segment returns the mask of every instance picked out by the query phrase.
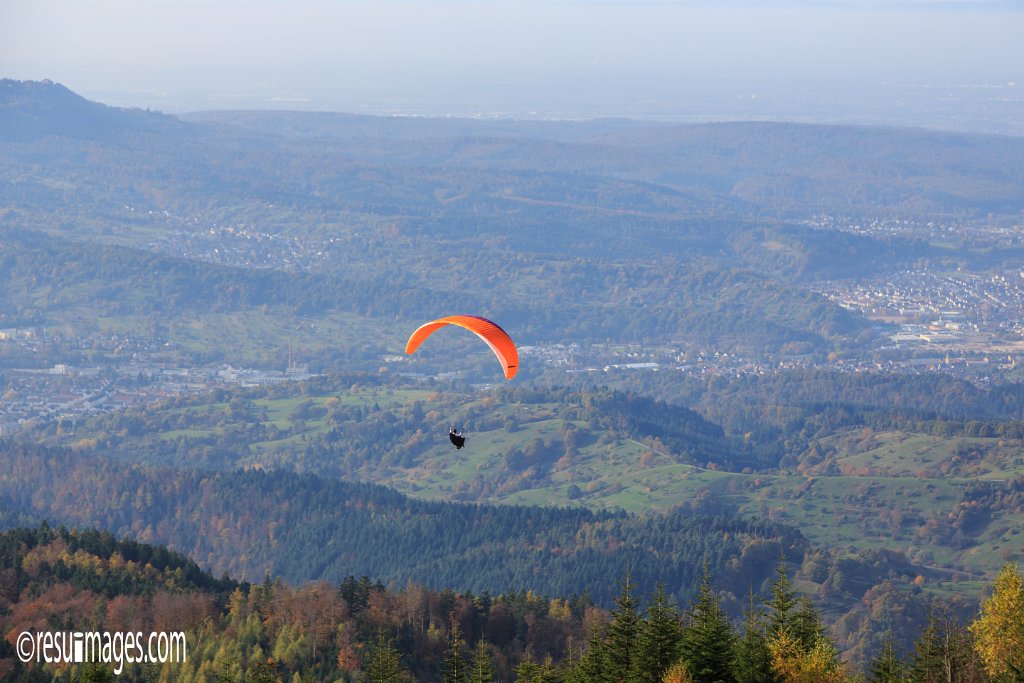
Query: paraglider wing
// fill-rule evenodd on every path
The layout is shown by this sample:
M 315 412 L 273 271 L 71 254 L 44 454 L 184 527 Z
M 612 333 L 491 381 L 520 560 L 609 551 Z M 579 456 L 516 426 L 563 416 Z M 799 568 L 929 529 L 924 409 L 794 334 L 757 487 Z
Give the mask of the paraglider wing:
M 435 331 L 447 325 L 455 325 L 471 331 L 487 343 L 504 368 L 504 375 L 507 380 L 511 380 L 515 375 L 518 369 L 518 353 L 515 345 L 507 333 L 495 323 L 480 316 L 456 315 L 440 318 L 422 325 L 414 331 L 406 345 L 406 354 L 413 354 L 423 341 Z

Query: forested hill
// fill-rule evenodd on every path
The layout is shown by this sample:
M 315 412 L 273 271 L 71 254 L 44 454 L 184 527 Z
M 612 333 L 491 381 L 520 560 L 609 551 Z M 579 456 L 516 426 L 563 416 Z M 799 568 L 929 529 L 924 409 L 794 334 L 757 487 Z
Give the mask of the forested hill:
M 611 599 L 608 577 L 632 573 L 643 590 L 651 590 L 656 580 L 670 581 L 669 590 L 684 597 L 692 592 L 705 560 L 721 575 L 723 586 L 740 595 L 751 586 L 759 587 L 772 571 L 768 558 L 801 557 L 809 546 L 798 532 L 770 523 L 677 514 L 649 517 L 571 509 L 461 505 L 414 500 L 380 486 L 347 483 L 282 472 L 242 471 L 216 474 L 117 464 L 74 452 L 5 442 L 0 445 L 0 505 L 8 516 L 32 517 L 75 526 L 92 525 L 143 541 L 162 543 L 185 553 L 212 571 L 256 581 L 267 573 L 293 581 L 320 579 L 337 581 L 349 574 L 366 574 L 387 581 L 415 581 L 434 587 L 455 587 L 476 592 L 527 589 L 566 596 L 584 591 L 605 604 Z
M 379 340 L 397 316 L 409 322 L 454 307 L 496 317 L 520 332 L 516 340 L 686 342 L 745 352 L 826 353 L 871 337 L 869 322 L 806 288 L 807 281 L 908 269 L 921 257 L 939 263 L 965 258 L 958 250 L 902 236 L 871 236 L 811 228 L 806 222 L 825 213 L 855 221 L 915 215 L 915 220 L 1015 220 L 1024 204 L 1019 175 L 1024 152 L 1017 140 L 908 131 L 760 124 L 693 127 L 618 121 L 542 123 L 369 119 L 342 115 L 228 114 L 179 119 L 90 103 L 57 84 L 4 81 L 0 103 L 4 126 L 16 138 L 0 140 L 0 235 L 14 267 L 0 273 L 0 301 L 5 325 L 35 323 L 81 334 L 98 309 L 134 314 L 157 311 L 173 325 L 198 291 L 211 291 L 211 308 L 222 312 L 281 305 L 274 318 L 287 328 L 285 316 L 355 314 Z M 44 232 L 47 243 L 23 239 Z M 265 271 L 289 271 L 285 280 Z
M 650 266 L 592 263 L 527 266 L 529 273 L 510 293 L 499 255 L 467 255 L 457 268 L 436 272 L 426 263 L 402 264 L 400 254 L 388 258 L 387 240 L 374 240 L 360 248 L 353 241 L 345 254 L 357 259 L 373 257 L 376 264 L 333 262 L 320 270 L 288 273 L 192 261 L 126 246 L 70 242 L 32 230 L 2 230 L 22 219 L 0 216 L 0 300 L 6 304 L 0 312 L 0 325 L 57 325 L 97 315 L 161 315 L 163 323 L 186 315 L 246 311 L 272 306 L 285 316 L 328 316 L 342 313 L 363 316 L 374 333 L 361 340 L 380 354 L 396 350 L 386 336 L 397 317 L 410 322 L 434 316 L 439 301 L 459 309 L 485 312 L 516 331 L 520 344 L 542 339 L 568 342 L 608 338 L 665 340 L 683 338 L 772 350 L 790 342 L 806 349 L 821 350 L 868 330 L 868 321 L 817 294 L 738 268 L 718 269 L 707 263 L 668 263 Z M 345 347 L 334 340 L 319 339 L 337 352 L 346 353 Z M 547 296 L 552 291 L 564 292 L 566 296 Z M 206 352 L 231 353 L 221 347 Z
M 343 114 L 250 111 L 244 112 L 207 112 L 185 116 L 186 121 L 219 124 L 245 130 L 288 135 L 299 139 L 329 141 L 355 158 L 415 167 L 499 169 L 511 172 L 528 170 L 597 176 L 676 189 L 695 199 L 732 210 L 764 210 L 774 214 L 802 215 L 813 205 L 823 212 L 898 211 L 919 214 L 951 215 L 1016 214 L 1024 204 L 1021 175 L 1024 141 L 1020 138 L 893 128 L 763 122 L 684 124 L 606 120 L 574 122 L 489 121 L 359 116 Z M 993 169 L 982 181 L 976 171 L 982 168 Z
M 37 82 L 0 79 L 0 141 L 19 143 L 33 142 L 45 137 L 59 136 L 73 139 L 112 142 L 120 137 L 142 131 L 149 131 L 167 134 L 184 129 L 185 125 L 173 117 L 152 112 L 110 107 L 87 100 L 59 84 L 48 81 Z
M 890 218 L 912 208 L 915 216 L 1015 216 L 1024 203 L 1018 192 L 1019 144 L 982 136 L 949 138 L 912 131 L 759 125 L 690 128 L 625 122 L 548 123 L 373 120 L 351 116 L 268 114 L 273 124 L 244 125 L 260 115 L 212 115 L 187 121 L 89 103 L 56 84 L 5 82 L 3 109 L 7 130 L 31 130 L 16 141 L 0 141 L 0 231 L 35 230 L 77 242 L 102 243 L 244 266 L 317 273 L 310 281 L 297 279 L 292 289 L 309 300 L 304 313 L 334 307 L 372 317 L 413 310 L 421 317 L 424 300 L 470 304 L 545 338 L 684 339 L 765 350 L 794 342 L 805 350 L 831 350 L 840 336 L 854 340 L 867 326 L 864 321 L 798 286 L 806 279 L 847 276 L 912 265 L 916 259 L 961 256 L 904 237 L 878 238 L 814 229 L 777 220 L 782 213 L 801 220 L 830 211 L 843 216 Z M 984 168 L 977 155 L 997 145 L 1001 162 L 965 181 L 962 168 Z M 151 291 L 140 305 L 165 305 L 176 292 Z M 101 255 L 82 253 L 78 272 L 87 275 Z M 127 297 L 114 282 L 103 300 L 117 305 Z M 246 282 L 239 305 L 263 305 L 270 297 L 254 299 Z M 38 293 L 19 280 L 9 287 L 38 302 Z M 809 181 L 807 173 L 829 170 L 826 188 Z M 202 235 L 213 242 L 198 255 L 191 245 Z M 173 269 L 167 264 L 146 264 L 149 270 Z M 228 257 L 237 246 L 244 251 L 234 262 Z
M 693 600 L 680 604 L 660 590 L 642 593 L 628 577 L 603 579 L 616 593 L 614 610 L 599 609 L 585 595 L 568 598 L 520 591 L 497 594 L 430 590 L 412 581 L 388 588 L 366 576 L 290 585 L 268 577 L 254 585 L 214 579 L 166 548 L 120 540 L 104 532 L 55 529 L 45 525 L 0 533 L 0 678 L 21 683 L 134 680 L 293 682 L 320 680 L 375 683 L 471 681 L 599 683 L 715 680 L 730 683 L 749 681 L 828 682 L 877 681 L 999 681 L 1021 664 L 1021 653 L 1005 646 L 1023 624 L 1021 578 L 1013 565 L 1004 567 L 982 609 L 959 616 L 942 601 L 926 606 L 905 599 L 887 581 L 869 599 L 885 603 L 896 619 L 871 657 L 841 658 L 814 605 L 797 594 L 795 578 L 780 564 L 763 599 L 752 598 L 744 622 L 727 619 L 718 576 L 708 564 Z M 104 663 L 21 662 L 23 632 L 35 635 L 57 631 L 140 634 L 141 649 L 109 647 L 97 653 Z M 173 650 L 147 648 L 152 633 L 184 638 Z M 924 610 L 928 620 L 906 629 L 908 612 L 920 619 Z
M 156 591 L 185 592 L 205 592 L 223 596 L 244 585 L 229 579 L 216 579 L 190 559 L 165 547 L 150 545 L 116 537 L 110 533 L 93 529 L 73 530 L 51 527 L 44 522 L 38 529 L 15 528 L 0 535 L 0 568 L 14 575 L 17 586 L 4 586 L 9 600 L 12 592 L 26 588 L 35 579 L 46 585 L 56 578 L 82 590 L 87 590 L 110 599 L 126 594 L 148 594 Z M 54 577 L 39 576 L 52 572 Z M 93 558 L 103 563 L 98 565 Z

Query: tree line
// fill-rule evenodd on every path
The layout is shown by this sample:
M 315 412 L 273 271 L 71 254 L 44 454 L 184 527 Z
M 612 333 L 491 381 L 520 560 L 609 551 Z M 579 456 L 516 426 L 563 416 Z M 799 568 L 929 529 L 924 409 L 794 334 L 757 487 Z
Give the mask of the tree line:
M 214 578 L 183 557 L 163 548 L 119 540 L 107 533 L 41 526 L 0 533 L 0 624 L 6 637 L 0 643 L 0 673 L 6 681 L 33 682 L 116 681 L 108 665 L 23 665 L 15 655 L 13 639 L 23 630 L 84 629 L 107 630 L 185 630 L 190 645 L 187 662 L 129 665 L 123 680 L 208 682 L 295 683 L 324 680 L 361 683 L 513 681 L 527 683 L 794 683 L 862 681 L 873 683 L 960 683 L 1019 680 L 1024 671 L 1024 581 L 1014 564 L 1004 566 L 974 617 L 965 621 L 941 609 L 934 610 L 909 650 L 900 652 L 891 633 L 882 634 L 883 644 L 863 670 L 843 661 L 814 604 L 800 593 L 781 562 L 764 597 L 750 593 L 742 620 L 727 617 L 715 576 L 706 563 L 696 592 L 683 608 L 660 583 L 641 600 L 633 577 L 627 572 L 610 610 L 597 607 L 586 594 L 557 599 L 526 591 L 493 595 L 428 589 L 414 582 L 390 587 L 366 577 L 349 576 L 336 583 L 315 582 L 293 585 L 268 577 L 255 585 Z

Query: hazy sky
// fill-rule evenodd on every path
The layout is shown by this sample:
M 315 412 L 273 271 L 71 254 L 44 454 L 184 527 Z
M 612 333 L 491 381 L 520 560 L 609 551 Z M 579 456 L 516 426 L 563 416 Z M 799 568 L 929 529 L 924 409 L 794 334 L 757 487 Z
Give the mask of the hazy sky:
M 858 102 L 857 89 L 998 86 L 1017 99 L 1023 96 L 1024 68 L 1024 2 L 835 0 L 795 2 L 580 0 L 479 0 L 475 2 L 374 0 L 247 0 L 243 2 L 112 0 L 0 0 L 0 76 L 28 79 L 50 78 L 101 101 L 179 111 L 193 108 L 274 106 L 429 113 L 485 112 L 574 114 L 705 115 L 740 106 L 744 97 L 767 110 L 787 103 L 793 118 L 806 109 L 808 119 L 840 100 Z

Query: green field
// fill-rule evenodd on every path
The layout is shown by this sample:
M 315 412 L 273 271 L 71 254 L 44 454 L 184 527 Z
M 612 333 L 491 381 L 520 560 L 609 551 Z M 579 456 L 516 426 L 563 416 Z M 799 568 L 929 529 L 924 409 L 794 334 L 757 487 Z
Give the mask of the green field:
M 1003 482 L 1024 474 L 1024 446 L 1020 441 L 977 437 L 947 437 L 896 431 L 845 430 L 814 441 L 797 466 L 771 472 L 744 473 L 717 471 L 683 463 L 678 456 L 615 432 L 597 430 L 592 423 L 561 417 L 564 407 L 555 403 L 509 403 L 487 394 L 457 395 L 424 389 L 357 386 L 306 395 L 269 395 L 169 409 L 148 440 L 202 451 L 202 444 L 241 444 L 221 467 L 285 468 L 381 483 L 425 499 L 627 510 L 636 513 L 663 512 L 678 508 L 714 514 L 731 512 L 792 525 L 816 544 L 850 554 L 877 549 L 897 550 L 922 566 L 956 569 L 966 575 L 987 575 L 1006 561 L 1024 557 L 1024 515 L 998 509 L 957 543 L 936 541 L 957 513 L 964 487 L 975 481 Z M 350 451 L 370 448 L 361 420 L 397 431 L 381 452 L 365 451 L 362 460 L 341 463 Z M 467 447 L 457 451 L 447 441 L 448 424 L 467 425 Z M 513 465 L 516 456 L 544 446 L 541 460 Z M 332 452 L 324 450 L 324 440 L 331 430 L 341 430 L 341 441 Z M 569 429 L 578 432 L 578 445 L 570 452 L 561 445 Z M 363 419 L 344 412 L 359 409 Z

